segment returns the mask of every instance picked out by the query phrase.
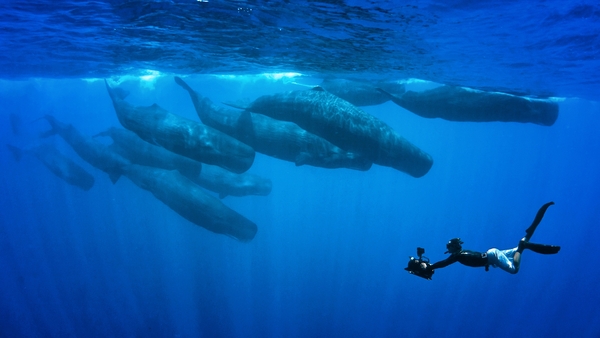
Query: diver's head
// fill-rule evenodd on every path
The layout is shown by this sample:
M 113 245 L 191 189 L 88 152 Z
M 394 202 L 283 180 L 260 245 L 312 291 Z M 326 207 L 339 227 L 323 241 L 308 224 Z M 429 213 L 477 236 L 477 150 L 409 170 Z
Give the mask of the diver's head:
M 448 250 L 448 251 L 444 252 L 447 253 L 453 254 L 461 251 L 463 249 L 462 248 L 461 244 L 465 243 L 461 241 L 460 238 L 454 238 L 450 240 L 449 240 L 446 246 Z

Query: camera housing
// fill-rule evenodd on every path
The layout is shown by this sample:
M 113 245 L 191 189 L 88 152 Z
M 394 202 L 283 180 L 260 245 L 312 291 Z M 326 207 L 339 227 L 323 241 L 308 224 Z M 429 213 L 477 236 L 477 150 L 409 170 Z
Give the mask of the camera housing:
M 428 280 L 431 280 L 434 273 L 428 258 L 423 256 L 425 252 L 425 248 L 417 247 L 417 254 L 418 258 L 412 257 L 414 256 L 409 256 L 409 260 L 408 265 L 405 269 L 407 271 L 411 274 Z

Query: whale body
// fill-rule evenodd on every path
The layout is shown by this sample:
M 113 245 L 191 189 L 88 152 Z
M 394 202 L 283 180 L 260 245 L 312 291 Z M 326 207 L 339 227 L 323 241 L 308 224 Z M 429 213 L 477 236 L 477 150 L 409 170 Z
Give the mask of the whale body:
M 401 95 L 394 95 L 382 89 L 379 90 L 388 96 L 396 104 L 420 116 L 428 118 L 440 118 L 453 121 L 491 122 L 494 121 L 532 123 L 545 126 L 552 126 L 558 117 L 559 108 L 558 104 L 549 100 L 539 99 L 534 99 L 496 92 L 488 92 L 462 87 L 446 85 L 421 92 L 408 91 Z
M 106 87 L 112 100 L 118 118 L 123 127 L 135 133 L 146 142 L 164 147 L 165 149 L 200 162 L 217 165 L 236 173 L 242 173 L 249 169 L 254 160 L 255 154 L 254 149 L 236 139 L 205 125 L 170 113 L 156 104 L 149 106 L 134 106 L 123 100 L 119 92 L 110 87 L 105 79 Z
M 189 221 L 214 233 L 223 234 L 233 237 L 243 242 L 247 242 L 253 239 L 257 231 L 257 225 L 228 207 L 215 197 L 210 195 L 197 185 L 175 170 L 166 170 L 133 164 L 124 168 L 124 175 L 141 188 L 150 192 L 158 199 L 170 208 Z
M 265 115 L 276 119 L 295 123 L 300 127 L 325 139 L 344 150 L 355 152 L 377 164 L 394 168 L 415 177 L 421 177 L 429 171 L 433 163 L 431 156 L 406 140 L 385 123 L 348 102 L 320 88 L 309 90 L 292 91 L 270 95 L 261 96 L 244 108 L 248 111 Z
M 51 126 L 51 130 L 43 134 L 42 137 L 46 137 L 57 134 L 65 140 L 81 158 L 93 166 L 107 173 L 114 184 L 119 178 L 122 174 L 122 168 L 130 164 L 130 162 L 121 156 L 109 149 L 109 147 L 89 137 L 82 134 L 72 125 L 63 123 L 50 115 L 45 115 L 43 118 L 47 120 Z
M 69 184 L 78 187 L 85 191 L 91 189 L 95 182 L 94 177 L 83 168 L 50 144 L 45 143 L 28 149 L 21 149 L 11 145 L 6 145 L 14 157 L 19 162 L 23 154 L 29 154 L 37 158 L 56 176 L 60 178 Z
M 201 173 L 197 176 L 190 179 L 195 183 L 211 191 L 218 193 L 221 199 L 227 196 L 240 196 L 255 195 L 264 196 L 269 195 L 272 189 L 272 184 L 271 180 L 248 172 L 240 174 L 232 173 L 217 166 L 208 165 L 204 165 Z
M 176 170 L 195 183 L 218 194 L 221 199 L 227 196 L 268 195 L 272 188 L 271 180 L 249 173 L 236 174 L 220 167 L 201 163 L 180 155 L 171 152 L 163 148 L 144 141 L 134 133 L 122 128 L 112 127 L 94 136 L 110 136 L 114 143 L 108 147 L 134 164 L 169 170 Z
M 122 128 L 110 127 L 105 131 L 93 136 L 108 136 L 114 141 L 109 147 L 117 153 L 130 161 L 131 163 L 170 170 L 177 170 L 185 176 L 191 179 L 199 176 L 202 170 L 202 164 L 187 157 L 182 156 L 169 151 L 162 147 L 151 144 L 141 139 L 134 133 L 128 130 Z
M 297 166 L 306 165 L 327 168 L 346 168 L 365 171 L 371 167 L 372 162 L 359 154 L 343 150 L 324 139 L 304 130 L 293 123 L 277 120 L 264 115 L 238 111 L 217 106 L 209 99 L 200 95 L 179 77 L 175 77 L 175 81 L 189 93 L 196 111 L 199 117 L 203 123 L 231 136 L 253 147 L 256 151 L 282 160 L 294 162 Z
M 318 85 L 327 91 L 347 101 L 356 106 L 369 106 L 382 104 L 390 100 L 390 96 L 377 90 L 380 88 L 383 89 L 387 92 L 397 95 L 403 94 L 405 91 L 405 87 L 403 84 L 396 82 L 372 82 L 346 79 L 326 78 Z

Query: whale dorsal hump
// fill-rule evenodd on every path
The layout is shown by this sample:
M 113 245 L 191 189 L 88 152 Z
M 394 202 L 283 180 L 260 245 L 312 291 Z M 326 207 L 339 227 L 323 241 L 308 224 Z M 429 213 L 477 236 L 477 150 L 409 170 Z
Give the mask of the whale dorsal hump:
M 319 86 L 316 86 L 314 87 L 310 90 L 316 91 L 325 92 L 325 89 Z

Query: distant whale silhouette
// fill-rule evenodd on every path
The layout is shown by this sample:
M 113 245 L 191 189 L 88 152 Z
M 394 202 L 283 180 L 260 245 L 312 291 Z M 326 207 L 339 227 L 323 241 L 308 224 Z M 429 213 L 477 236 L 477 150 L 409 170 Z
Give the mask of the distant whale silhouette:
M 197 113 L 203 123 L 231 136 L 251 146 L 258 152 L 280 159 L 293 162 L 297 165 L 309 165 L 327 168 L 347 168 L 359 170 L 368 170 L 373 162 L 358 154 L 343 150 L 324 139 L 306 131 L 293 123 L 276 120 L 264 115 L 236 111 L 214 105 L 209 99 L 200 95 L 179 77 L 175 77 L 175 81 L 189 93 Z
M 170 170 L 177 170 L 185 176 L 191 179 L 197 178 L 200 174 L 202 169 L 202 163 L 191 159 L 171 152 L 162 147 L 151 144 L 138 137 L 134 132 L 121 128 L 110 127 L 105 131 L 97 134 L 93 137 L 102 136 L 108 136 L 113 140 L 113 144 L 109 147 L 117 153 L 135 164 L 142 165 Z
M 231 137 L 212 128 L 170 113 L 156 104 L 145 107 L 139 106 L 135 107 L 123 100 L 123 95 L 109 86 L 105 79 L 106 87 L 111 98 L 120 123 L 127 129 L 132 131 L 145 141 L 162 147 L 173 152 L 201 162 L 217 165 L 236 173 L 242 173 L 249 169 L 254 160 L 255 152 L 251 147 Z
M 429 171 L 433 163 L 431 156 L 421 150 L 399 135 L 385 123 L 370 115 L 348 102 L 320 88 L 311 89 L 261 96 L 244 108 L 248 111 L 266 115 L 276 119 L 295 123 L 302 128 L 327 140 L 344 150 L 356 152 L 377 164 L 391 167 L 409 174 L 414 177 L 421 177 Z
M 382 104 L 390 100 L 390 96 L 385 93 L 380 92 L 378 88 L 384 89 L 388 92 L 399 96 L 405 92 L 405 86 L 397 82 L 373 82 L 345 79 L 325 78 L 319 86 L 331 93 L 351 103 L 356 106 L 369 106 Z
M 558 117 L 559 107 L 555 102 L 541 99 L 533 99 L 495 92 L 486 92 L 469 88 L 446 85 L 421 92 L 409 91 L 401 95 L 395 95 L 387 92 L 383 89 L 379 89 L 382 93 L 387 94 L 394 103 L 420 116 L 428 118 L 439 118 L 454 121 L 488 122 L 492 121 L 513 122 L 528 122 L 546 126 L 552 126 Z
M 22 122 L 21 118 L 17 115 L 13 113 L 12 112 L 9 116 L 11 127 L 12 133 L 17 136 L 21 134 L 22 126 Z
M 215 233 L 228 235 L 244 242 L 252 240 L 257 232 L 257 226 L 248 219 L 226 206 L 220 201 L 206 192 L 201 188 L 178 172 L 132 164 L 124 168 L 124 174 L 141 188 L 150 191 L 158 199 L 180 215 L 191 222 Z
M 19 162 L 23 154 L 31 154 L 37 158 L 55 175 L 69 184 L 80 188 L 85 191 L 91 189 L 95 182 L 94 177 L 71 159 L 64 155 L 53 146 L 45 143 L 28 149 L 21 149 L 11 145 L 7 145 L 8 148 L 12 153 L 16 161 Z
M 95 167 L 107 173 L 114 184 L 119 178 L 122 174 L 122 168 L 130 164 L 130 162 L 112 151 L 105 145 L 93 139 L 82 134 L 70 124 L 66 124 L 59 121 L 51 115 L 45 115 L 43 118 L 47 120 L 51 126 L 51 130 L 42 134 L 42 138 L 57 134 L 63 138 L 75 151 L 81 158 Z

